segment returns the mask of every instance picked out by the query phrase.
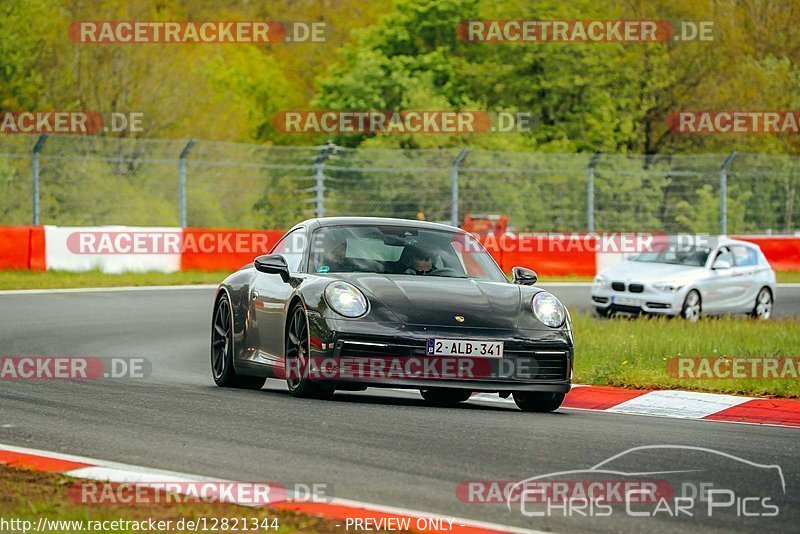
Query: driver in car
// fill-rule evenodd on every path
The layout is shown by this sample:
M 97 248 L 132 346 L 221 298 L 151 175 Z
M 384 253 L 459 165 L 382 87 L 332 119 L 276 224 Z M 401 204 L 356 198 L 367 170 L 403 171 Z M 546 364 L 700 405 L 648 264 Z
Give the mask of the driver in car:
M 350 272 L 354 270 L 354 266 L 346 257 L 347 244 L 345 239 L 337 236 L 326 235 L 324 246 L 325 253 L 322 260 L 326 268 L 324 272 Z
M 404 274 L 409 274 L 424 275 L 430 273 L 433 269 L 432 255 L 427 251 L 417 246 L 411 245 L 410 264 Z

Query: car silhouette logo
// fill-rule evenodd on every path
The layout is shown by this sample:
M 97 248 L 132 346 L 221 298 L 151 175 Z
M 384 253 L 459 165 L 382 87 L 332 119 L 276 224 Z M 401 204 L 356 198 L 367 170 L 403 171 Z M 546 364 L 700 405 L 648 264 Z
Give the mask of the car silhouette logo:
M 463 316 L 457 315 L 456 314 L 455 319 L 456 321 L 462 323 L 466 320 L 465 319 Z

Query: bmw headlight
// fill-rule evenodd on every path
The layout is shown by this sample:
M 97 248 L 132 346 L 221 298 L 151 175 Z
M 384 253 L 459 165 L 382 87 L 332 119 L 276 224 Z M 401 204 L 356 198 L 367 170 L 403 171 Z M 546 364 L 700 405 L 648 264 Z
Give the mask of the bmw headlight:
M 566 310 L 560 301 L 553 295 L 547 292 L 540 292 L 535 295 L 532 302 L 532 309 L 534 314 L 538 320 L 547 326 L 554 328 L 560 327 L 564 322 L 566 318 Z
M 606 281 L 605 277 L 601 275 L 597 275 L 594 280 L 594 287 L 600 289 L 598 288 L 602 288 L 605 285 Z
M 327 302 L 331 309 L 343 316 L 350 318 L 355 318 L 363 316 L 368 311 L 368 301 L 362 292 L 357 288 L 351 284 L 341 281 L 336 281 L 329 284 L 326 288 L 324 294 Z
M 662 292 L 670 293 L 674 293 L 681 289 L 682 285 L 672 282 L 657 282 L 653 284 L 654 288 Z

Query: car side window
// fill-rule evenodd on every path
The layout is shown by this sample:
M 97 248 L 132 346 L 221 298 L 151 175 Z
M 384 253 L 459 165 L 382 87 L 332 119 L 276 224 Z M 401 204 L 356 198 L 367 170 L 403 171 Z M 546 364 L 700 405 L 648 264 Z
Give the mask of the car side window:
M 728 262 L 730 266 L 734 266 L 733 256 L 730 251 L 727 247 L 722 247 L 718 252 L 712 264 L 713 267 L 718 261 L 722 260 Z
M 273 247 L 271 254 L 282 254 L 286 260 L 290 272 L 298 272 L 301 263 L 306 242 L 306 237 L 307 233 L 305 228 L 298 228 L 285 236 Z
M 756 251 L 750 247 L 742 246 L 732 246 L 731 250 L 735 259 L 735 266 L 754 266 L 758 265 L 758 257 Z

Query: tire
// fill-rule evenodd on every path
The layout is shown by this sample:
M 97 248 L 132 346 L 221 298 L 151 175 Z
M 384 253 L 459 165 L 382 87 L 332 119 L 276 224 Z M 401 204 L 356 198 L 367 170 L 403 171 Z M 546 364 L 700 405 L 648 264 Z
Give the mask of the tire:
M 686 296 L 681 309 L 681 317 L 690 322 L 697 322 L 700 318 L 702 311 L 702 301 L 699 292 L 696 290 L 691 290 Z
M 471 397 L 471 392 L 457 389 L 440 389 L 437 388 L 433 389 L 419 390 L 424 400 L 429 404 L 435 406 L 454 406 L 466 401 Z
M 231 304 L 227 294 L 223 293 L 217 301 L 214 311 L 212 322 L 211 349 L 211 364 L 212 376 L 217 386 L 221 387 L 260 390 L 267 379 L 263 377 L 237 375 L 233 365 L 233 354 L 234 350 L 233 335 L 233 320 Z
M 752 318 L 763 320 L 771 319 L 773 306 L 774 305 L 772 293 L 768 287 L 762 287 L 757 295 L 755 305 L 751 313 Z
M 305 370 L 305 363 L 310 352 L 310 342 L 307 318 L 303 306 L 298 303 L 291 310 L 287 324 L 285 342 L 287 363 L 286 368 L 290 368 L 287 361 L 291 358 L 300 359 L 299 365 L 291 367 L 301 370 Z M 320 384 L 304 377 L 291 378 L 287 376 L 286 380 L 287 386 L 292 396 L 303 398 L 330 399 L 336 391 L 331 387 L 324 387 Z
M 564 393 L 533 392 L 529 393 L 514 393 L 513 398 L 518 407 L 524 412 L 552 412 L 558 409 L 561 405 L 565 397 Z

